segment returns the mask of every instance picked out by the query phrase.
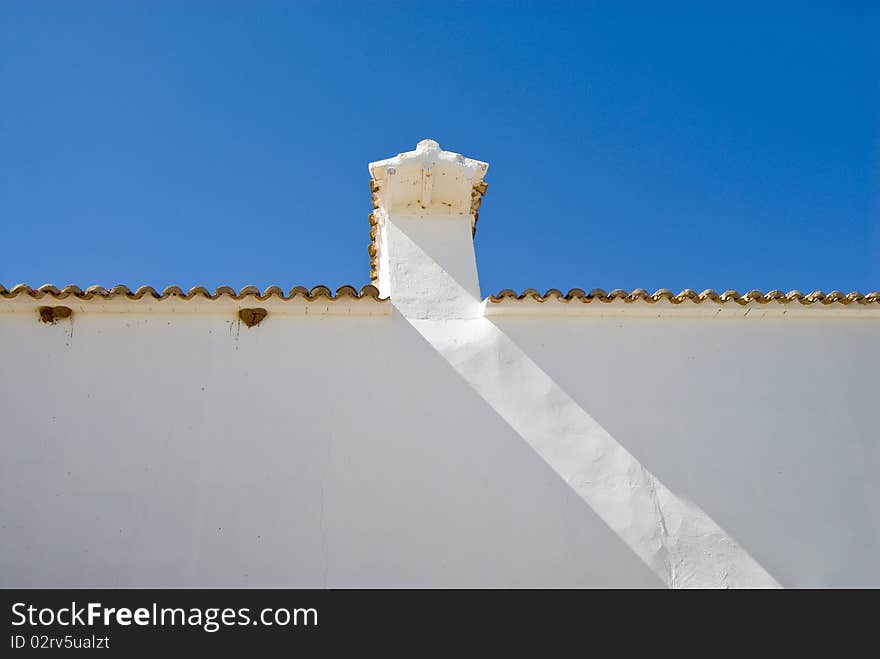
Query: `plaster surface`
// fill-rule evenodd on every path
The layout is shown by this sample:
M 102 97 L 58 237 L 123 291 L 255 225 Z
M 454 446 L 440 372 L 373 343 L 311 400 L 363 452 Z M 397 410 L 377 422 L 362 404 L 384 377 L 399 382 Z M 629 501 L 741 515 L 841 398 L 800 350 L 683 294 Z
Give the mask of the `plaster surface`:
M 426 231 L 418 218 L 389 216 L 386 221 L 392 262 L 400 264 L 390 274 L 394 308 L 473 388 L 479 396 L 508 423 L 585 503 L 589 506 L 666 585 L 673 587 L 772 587 L 778 584 L 745 550 L 694 503 L 676 496 L 598 423 L 487 318 L 480 318 L 481 302 L 473 293 L 475 276 L 460 287 L 450 271 L 460 270 L 458 253 L 444 249 L 449 240 L 435 241 L 436 230 Z M 468 238 L 470 225 L 450 220 L 445 233 Z M 433 310 L 424 308 L 426 282 L 436 281 Z M 449 259 L 449 270 L 443 267 Z
M 702 507 L 784 586 L 880 586 L 880 500 L 880 428 L 874 411 L 880 390 L 879 321 L 825 316 L 821 313 L 812 317 L 738 318 L 546 318 L 496 317 L 492 321 L 555 381 L 672 490 Z
M 0 329 L 0 411 L 4 420 L 0 474 L 0 582 L 5 586 L 120 586 L 661 585 L 658 580 L 471 390 L 419 335 L 390 316 L 337 318 L 270 315 L 258 326 L 249 329 L 220 314 L 80 314 L 51 326 L 19 313 L 4 315 Z

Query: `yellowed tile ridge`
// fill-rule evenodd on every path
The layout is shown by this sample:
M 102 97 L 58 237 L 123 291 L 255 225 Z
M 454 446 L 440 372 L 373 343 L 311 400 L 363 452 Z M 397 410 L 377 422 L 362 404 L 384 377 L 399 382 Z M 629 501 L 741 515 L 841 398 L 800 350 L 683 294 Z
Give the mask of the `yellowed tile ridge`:
M 534 289 L 526 289 L 520 294 L 508 288 L 487 298 L 490 303 L 505 303 L 529 300 L 540 302 L 551 300 L 586 303 L 598 302 L 609 303 L 620 300 L 626 303 L 642 302 L 652 304 L 663 301 L 675 304 L 690 302 L 697 304 L 708 302 L 721 304 L 734 303 L 738 305 L 758 304 L 762 305 L 772 303 L 810 305 L 814 304 L 829 305 L 833 304 L 848 305 L 880 304 L 880 292 L 874 291 L 865 295 L 857 291 L 846 294 L 839 291 L 832 291 L 827 294 L 819 290 L 806 294 L 796 290 L 786 293 L 780 290 L 773 290 L 766 293 L 756 290 L 752 290 L 742 295 L 737 290 L 729 290 L 719 293 L 709 288 L 700 293 L 687 288 L 676 295 L 669 289 L 660 289 L 652 294 L 644 289 L 635 289 L 629 292 L 616 288 L 609 293 L 602 289 L 594 289 L 588 293 L 582 289 L 574 288 L 565 293 L 557 289 L 550 289 L 543 294 Z
M 370 284 L 364 286 L 359 290 L 352 286 L 346 285 L 336 289 L 335 293 L 325 286 L 320 285 L 309 289 L 302 286 L 293 287 L 287 294 L 280 286 L 270 286 L 263 291 L 255 286 L 245 286 L 239 292 L 228 286 L 220 286 L 212 292 L 201 286 L 195 287 L 185 291 L 177 286 L 169 286 L 160 293 L 151 286 L 141 286 L 134 291 L 123 285 L 117 285 L 108 290 L 101 286 L 92 286 L 84 290 L 74 285 L 69 285 L 60 289 L 52 285 L 43 285 L 35 289 L 25 284 L 20 284 L 7 289 L 0 283 L 0 297 L 9 299 L 24 295 L 36 299 L 47 297 L 57 300 L 72 298 L 82 300 L 120 298 L 139 300 L 146 297 L 158 300 L 173 299 L 189 300 L 195 298 L 215 300 L 223 297 L 236 300 L 252 298 L 264 301 L 274 297 L 281 300 L 290 300 L 296 298 L 302 298 L 308 301 L 354 299 L 372 299 L 383 303 L 388 298 L 380 298 L 378 289 Z

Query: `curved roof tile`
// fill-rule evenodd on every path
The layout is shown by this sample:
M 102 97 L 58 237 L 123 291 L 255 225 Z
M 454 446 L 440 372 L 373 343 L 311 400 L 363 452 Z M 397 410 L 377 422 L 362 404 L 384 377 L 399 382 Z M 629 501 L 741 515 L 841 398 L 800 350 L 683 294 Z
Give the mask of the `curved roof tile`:
M 22 283 L 7 289 L 0 283 L 0 298 L 10 299 L 23 295 L 36 299 L 47 297 L 58 300 L 62 300 L 71 297 L 80 300 L 118 298 L 138 300 L 148 296 L 157 300 L 173 298 L 187 300 L 195 298 L 214 300 L 224 297 L 239 300 L 250 297 L 262 301 L 275 297 L 281 300 L 288 300 L 299 297 L 309 301 L 351 299 L 372 299 L 383 303 L 388 298 L 380 298 L 378 289 L 370 284 L 364 286 L 359 290 L 352 286 L 346 285 L 336 289 L 335 293 L 325 286 L 316 286 L 310 289 L 300 286 L 294 287 L 287 293 L 279 286 L 270 286 L 263 291 L 254 286 L 246 286 L 237 292 L 234 288 L 227 286 L 218 287 L 213 293 L 204 287 L 198 286 L 186 291 L 177 286 L 166 287 L 161 293 L 150 286 L 141 286 L 134 291 L 123 285 L 117 285 L 108 290 L 101 286 L 92 286 L 84 290 L 74 285 L 68 285 L 61 289 L 49 284 L 34 288 Z
M 733 303 L 743 306 L 751 303 L 758 304 L 767 304 L 773 302 L 784 304 L 797 303 L 804 305 L 819 304 L 825 305 L 836 304 L 844 305 L 857 304 L 880 304 L 880 292 L 874 291 L 865 295 L 857 291 L 846 294 L 839 291 L 832 291 L 828 294 L 818 290 L 807 294 L 794 290 L 787 293 L 780 290 L 773 290 L 766 293 L 754 289 L 742 295 L 737 290 L 729 290 L 719 293 L 711 289 L 706 289 L 701 294 L 687 288 L 676 295 L 669 289 L 660 289 L 652 294 L 644 289 L 635 289 L 629 293 L 618 288 L 609 293 L 602 289 L 594 289 L 588 293 L 582 289 L 574 288 L 563 294 L 559 289 L 550 289 L 543 294 L 534 289 L 526 289 L 520 294 L 508 288 L 488 297 L 490 303 L 531 300 L 541 303 L 553 299 L 565 302 L 577 302 L 588 303 L 595 302 L 610 303 L 616 300 L 622 300 L 626 303 L 641 302 L 652 304 L 665 300 L 673 304 L 680 304 L 688 301 L 698 304 L 709 302 L 722 304 Z

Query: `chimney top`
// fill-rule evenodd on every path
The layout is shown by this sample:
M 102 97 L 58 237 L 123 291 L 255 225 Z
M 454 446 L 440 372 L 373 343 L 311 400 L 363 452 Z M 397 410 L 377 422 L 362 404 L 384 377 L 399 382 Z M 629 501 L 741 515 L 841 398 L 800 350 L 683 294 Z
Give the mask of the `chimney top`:
M 484 190 L 483 178 L 488 168 L 487 163 L 465 157 L 460 154 L 443 150 L 437 141 L 426 139 L 418 143 L 415 150 L 399 154 L 394 157 L 370 163 L 369 167 L 374 195 L 374 205 L 387 213 L 400 213 L 410 215 L 451 215 L 474 214 L 476 210 L 473 206 L 473 189 Z

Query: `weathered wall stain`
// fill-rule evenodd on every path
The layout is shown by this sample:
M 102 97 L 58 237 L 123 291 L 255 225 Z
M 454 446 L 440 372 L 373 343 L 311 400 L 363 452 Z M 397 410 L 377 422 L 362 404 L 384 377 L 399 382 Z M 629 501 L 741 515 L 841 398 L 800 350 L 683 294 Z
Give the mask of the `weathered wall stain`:
M 38 310 L 40 322 L 50 324 L 55 324 L 60 319 L 72 317 L 72 311 L 69 307 L 63 306 L 41 306 Z
M 252 327 L 260 324 L 265 319 L 268 314 L 267 310 L 263 308 L 246 308 L 239 311 L 239 317 L 247 327 Z

